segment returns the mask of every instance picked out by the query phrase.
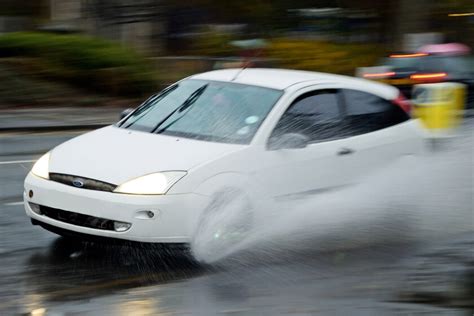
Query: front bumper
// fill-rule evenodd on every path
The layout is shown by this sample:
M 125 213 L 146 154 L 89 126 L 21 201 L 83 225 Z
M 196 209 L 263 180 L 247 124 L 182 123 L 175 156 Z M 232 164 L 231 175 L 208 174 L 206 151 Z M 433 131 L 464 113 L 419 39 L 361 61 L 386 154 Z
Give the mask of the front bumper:
M 30 173 L 25 180 L 25 191 L 24 195 L 25 209 L 28 216 L 39 222 L 65 230 L 82 234 L 141 242 L 160 243 L 189 243 L 197 222 L 200 211 L 209 203 L 208 197 L 192 193 L 167 195 L 145 196 L 121 194 L 81 189 L 40 178 Z M 131 223 L 131 228 L 124 232 L 120 232 L 86 227 L 71 224 L 36 213 L 31 207 L 30 203 L 75 213 L 127 223 Z M 156 215 L 152 218 L 143 216 L 144 212 L 152 210 Z M 33 195 L 30 199 L 28 192 L 33 191 Z

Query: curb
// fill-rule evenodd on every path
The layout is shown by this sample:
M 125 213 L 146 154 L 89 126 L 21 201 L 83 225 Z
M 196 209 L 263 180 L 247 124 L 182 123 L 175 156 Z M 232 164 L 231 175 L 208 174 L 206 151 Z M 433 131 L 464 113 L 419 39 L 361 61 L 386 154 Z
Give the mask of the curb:
M 0 127 L 0 133 L 11 132 L 39 132 L 60 131 L 83 130 L 91 130 L 100 128 L 108 126 L 115 123 L 110 123 L 106 124 L 102 123 L 98 123 L 96 124 L 89 124 L 67 125 L 63 125 L 41 126 L 30 126 Z

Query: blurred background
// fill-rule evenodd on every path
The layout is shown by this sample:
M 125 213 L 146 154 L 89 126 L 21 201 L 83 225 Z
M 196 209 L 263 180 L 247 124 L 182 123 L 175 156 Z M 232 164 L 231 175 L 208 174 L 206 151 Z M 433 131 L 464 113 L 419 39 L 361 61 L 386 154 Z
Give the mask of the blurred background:
M 474 0 L 468 0 L 189 0 L 0 0 L 0 314 L 9 315 L 333 315 L 472 315 L 474 310 L 473 165 L 473 138 L 474 63 L 471 51 L 474 47 Z M 431 237 L 401 247 L 381 243 L 361 250 L 317 252 L 314 240 L 304 243 L 292 234 L 281 235 L 303 249 L 265 249 L 230 268 L 217 269 L 199 266 L 182 258 L 157 253 L 145 255 L 138 249 L 116 249 L 72 244 L 30 224 L 24 213 L 22 197 L 24 179 L 36 159 L 55 146 L 84 132 L 117 122 L 122 110 L 137 106 L 150 95 L 175 81 L 197 72 L 241 66 L 287 68 L 344 74 L 387 83 L 398 87 L 415 104 L 413 115 L 421 117 L 428 131 L 457 137 L 430 140 L 431 152 L 413 165 L 398 165 L 366 186 L 367 195 L 334 199 L 353 205 L 354 214 L 374 206 L 390 209 L 387 200 L 392 194 L 401 197 L 403 211 L 421 213 Z M 294 225 L 283 224 L 297 231 L 310 215 L 304 209 L 293 221 Z M 402 231 L 397 225 L 386 234 L 398 238 Z
M 382 59 L 395 52 L 414 53 L 427 44 L 460 43 L 468 48 L 474 46 L 474 3 L 469 0 L 416 1 L 402 0 L 377 1 L 373 0 L 346 1 L 342 0 L 283 0 L 235 1 L 199 0 L 179 1 L 157 0 L 37 0 L 0 0 L 0 108 L 16 106 L 76 106 L 122 104 L 124 99 L 140 99 L 163 86 L 194 73 L 219 68 L 240 66 L 279 67 L 354 75 L 358 68 L 387 64 Z M 474 64 L 470 60 L 466 62 L 472 68 Z

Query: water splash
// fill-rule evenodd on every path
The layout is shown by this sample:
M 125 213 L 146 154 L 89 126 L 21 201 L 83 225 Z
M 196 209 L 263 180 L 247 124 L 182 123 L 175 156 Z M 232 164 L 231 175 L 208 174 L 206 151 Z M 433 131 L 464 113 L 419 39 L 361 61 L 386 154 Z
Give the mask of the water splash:
M 286 257 L 297 251 L 320 251 L 344 249 L 376 244 L 444 238 L 452 234 L 473 230 L 473 185 L 472 181 L 473 169 L 473 136 L 469 135 L 456 138 L 442 144 L 424 156 L 400 159 L 383 170 L 367 176 L 360 184 L 337 191 L 329 192 L 295 200 L 281 201 L 277 210 L 255 209 L 251 211 L 262 214 L 260 222 L 254 222 L 251 229 L 243 230 L 241 226 L 242 218 L 241 213 L 242 205 L 225 202 L 215 208 L 207 218 L 208 226 L 196 234 L 192 246 L 194 254 L 199 260 L 210 263 L 221 261 L 239 261 Z M 227 237 L 222 239 L 224 232 Z

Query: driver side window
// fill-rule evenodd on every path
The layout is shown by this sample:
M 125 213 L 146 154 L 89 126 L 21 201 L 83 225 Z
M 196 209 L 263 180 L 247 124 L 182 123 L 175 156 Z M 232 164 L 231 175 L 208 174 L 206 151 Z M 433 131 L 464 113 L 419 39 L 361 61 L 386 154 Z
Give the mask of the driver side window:
M 303 135 L 309 138 L 311 142 L 319 142 L 339 138 L 342 117 L 338 94 L 337 90 L 319 90 L 303 94 L 293 102 L 282 116 L 276 126 L 271 137 L 277 138 L 288 133 L 295 133 Z

